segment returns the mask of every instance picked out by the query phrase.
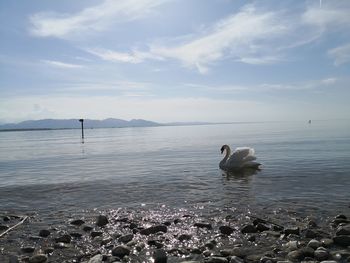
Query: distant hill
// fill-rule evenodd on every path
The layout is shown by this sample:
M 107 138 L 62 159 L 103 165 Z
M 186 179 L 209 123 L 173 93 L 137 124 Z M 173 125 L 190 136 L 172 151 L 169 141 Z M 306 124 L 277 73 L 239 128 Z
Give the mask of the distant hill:
M 19 123 L 7 124 L 0 125 L 0 130 L 24 130 L 47 129 L 74 129 L 82 127 L 78 119 L 43 119 L 41 120 L 32 120 L 24 121 Z M 162 124 L 154 122 L 141 119 L 134 119 L 129 121 L 120 119 L 109 118 L 102 120 L 98 120 L 84 119 L 84 128 L 111 128 L 134 127 L 147 127 L 162 126 Z

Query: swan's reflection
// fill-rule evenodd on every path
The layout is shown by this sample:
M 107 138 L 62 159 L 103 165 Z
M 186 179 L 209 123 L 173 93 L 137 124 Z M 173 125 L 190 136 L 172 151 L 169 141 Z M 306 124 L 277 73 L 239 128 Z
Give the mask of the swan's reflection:
M 256 174 L 261 170 L 259 169 L 253 169 L 245 168 L 247 169 L 243 169 L 232 171 L 221 171 L 222 175 L 223 176 L 228 180 L 234 180 L 247 181 L 247 182 L 251 180 L 251 176 L 255 175 Z

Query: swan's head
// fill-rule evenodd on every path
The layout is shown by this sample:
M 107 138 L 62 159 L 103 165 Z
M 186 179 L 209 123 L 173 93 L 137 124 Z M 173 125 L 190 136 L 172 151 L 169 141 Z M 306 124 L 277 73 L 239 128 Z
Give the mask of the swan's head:
M 227 145 L 223 145 L 221 148 L 221 154 L 223 154 L 224 150 L 227 149 L 228 146 Z

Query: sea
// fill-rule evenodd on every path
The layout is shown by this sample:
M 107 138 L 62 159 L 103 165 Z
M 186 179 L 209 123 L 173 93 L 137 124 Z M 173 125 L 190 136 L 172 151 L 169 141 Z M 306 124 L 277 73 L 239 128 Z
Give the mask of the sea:
M 42 214 L 58 211 L 65 213 L 122 208 L 134 209 L 159 207 L 163 206 L 177 208 L 205 207 L 211 209 L 250 207 L 251 209 L 280 208 L 292 209 L 300 213 L 325 215 L 350 212 L 350 120 L 334 120 L 332 121 L 274 122 L 244 123 L 203 125 L 92 129 L 86 129 L 84 142 L 79 129 L 30 131 L 0 132 L 0 212 L 25 214 L 31 212 Z M 248 171 L 228 174 L 220 170 L 218 164 L 223 157 L 220 152 L 222 144 L 227 144 L 234 148 L 244 146 L 253 147 L 262 166 L 260 171 Z

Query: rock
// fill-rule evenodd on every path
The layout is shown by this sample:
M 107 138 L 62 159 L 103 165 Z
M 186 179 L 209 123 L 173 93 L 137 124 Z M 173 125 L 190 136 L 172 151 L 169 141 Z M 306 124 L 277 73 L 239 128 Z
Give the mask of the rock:
M 307 246 L 312 248 L 315 249 L 316 249 L 321 246 L 321 242 L 317 240 L 313 239 L 311 240 L 310 240 L 308 244 L 307 245 Z
M 114 256 L 118 256 L 116 257 L 122 258 L 127 255 L 129 255 L 131 250 L 128 246 L 123 245 L 119 245 L 121 246 L 118 246 L 114 248 L 113 247 L 112 254 Z
M 21 250 L 22 252 L 27 253 L 33 253 L 35 249 L 34 247 L 28 247 L 30 246 L 26 247 L 22 247 Z
M 284 234 L 286 235 L 295 234 L 293 235 L 298 235 L 300 234 L 300 230 L 299 227 L 294 227 L 296 228 L 288 228 L 284 230 Z
M 83 226 L 83 231 L 88 232 L 94 229 L 93 228 L 93 227 L 88 225 L 84 225 L 86 226 Z
M 247 224 L 249 225 L 244 225 L 242 229 L 241 230 L 242 233 L 256 233 L 257 231 L 257 230 L 254 225 L 253 225 Z
M 234 229 L 232 227 L 228 226 L 221 226 L 220 225 L 219 230 L 222 234 L 229 235 L 231 235 L 234 231 Z
M 289 251 L 294 251 L 298 249 L 299 247 L 299 242 L 297 241 L 290 241 L 288 242 L 284 245 L 287 249 Z
M 220 250 L 220 255 L 224 257 L 227 257 L 232 255 L 232 249 L 222 249 L 224 250 Z
M 55 242 L 70 243 L 71 241 L 71 236 L 67 234 L 65 234 L 55 239 L 57 241 Z
M 162 249 L 158 249 L 153 253 L 154 263 L 167 263 L 167 256 L 166 252 Z
M 266 231 L 271 229 L 265 224 L 263 223 L 258 223 L 256 226 L 256 229 L 260 232 Z
M 76 220 L 74 220 L 69 223 L 73 225 L 80 226 L 82 225 L 86 222 L 84 220 L 78 219 Z
M 205 228 L 209 230 L 213 229 L 212 228 L 212 225 L 209 223 L 195 223 L 194 226 L 200 228 Z
M 317 237 L 317 233 L 314 231 L 310 229 L 306 229 L 305 233 L 305 237 L 308 238 L 313 238 Z
M 136 223 L 132 222 L 129 224 L 129 228 L 132 229 L 134 229 L 138 227 L 138 225 Z
M 101 227 L 104 226 L 109 223 L 107 217 L 104 215 L 100 215 L 97 217 L 96 224 L 96 225 Z
M 170 226 L 171 224 L 171 222 L 169 221 L 164 221 L 166 222 L 161 223 L 167 226 Z
M 61 242 L 54 244 L 54 248 L 57 249 L 64 249 L 72 247 L 68 244 Z
M 103 234 L 103 232 L 99 231 L 92 231 L 90 235 L 91 235 L 92 238 L 94 238 L 98 236 L 102 236 Z
M 131 241 L 133 239 L 134 235 L 132 234 L 129 234 L 122 236 L 118 238 L 118 241 L 123 243 L 127 243 Z
M 232 256 L 230 262 L 231 263 L 244 263 L 244 260 L 239 257 L 235 256 Z
M 148 240 L 147 244 L 151 246 L 153 246 L 159 249 L 160 247 L 161 249 L 164 245 L 160 242 L 156 240 Z
M 100 254 L 98 254 L 96 255 L 89 260 L 88 263 L 102 263 L 103 261 L 103 256 Z
M 205 258 L 204 261 L 206 263 L 227 263 L 229 262 L 226 258 L 222 257 L 210 256 L 212 257 Z
M 157 226 L 148 227 L 150 228 L 142 229 L 140 232 L 140 234 L 145 235 L 156 234 L 154 233 L 161 232 L 166 233 L 167 231 L 167 226 L 163 225 L 155 225 Z
M 326 250 L 321 248 L 316 250 L 315 249 L 314 256 L 315 258 L 320 261 L 327 260 L 329 257 L 329 252 Z
M 337 231 L 336 232 L 336 236 L 345 235 L 350 235 L 350 225 L 345 225 L 347 226 L 342 226 L 338 227 Z
M 0 225 L 0 229 L 1 231 L 6 230 L 9 228 L 7 225 Z
M 3 221 L 7 222 L 10 221 L 10 217 L 8 216 L 3 216 Z
M 246 257 L 247 256 L 247 252 L 244 248 L 240 247 L 234 247 L 232 250 L 231 254 L 234 256 L 236 256 L 242 258 Z
M 48 247 L 44 249 L 44 253 L 46 254 L 50 254 L 54 252 L 54 248 L 52 247 Z
M 347 217 L 345 215 L 341 214 L 338 215 L 334 218 L 337 219 L 347 219 Z
M 313 220 L 309 220 L 311 221 L 308 221 L 308 226 L 311 227 L 317 227 L 317 223 Z
M 18 257 L 19 256 L 14 255 L 10 255 L 9 258 L 9 262 L 7 263 L 19 263 L 20 261 Z
M 276 259 L 271 257 L 264 256 L 260 258 L 260 263 L 276 263 L 277 261 Z
M 48 237 L 50 235 L 50 231 L 46 229 L 43 229 L 39 231 L 39 236 L 42 237 Z
M 333 237 L 333 240 L 335 244 L 342 246 L 350 246 L 350 236 L 344 235 L 341 235 Z
M 73 232 L 69 233 L 70 236 L 74 238 L 81 238 L 82 236 L 82 234 L 78 232 Z
M 330 247 L 334 243 L 332 239 L 326 238 L 322 239 L 321 240 L 322 246 L 326 247 Z
M 312 248 L 308 247 L 304 247 L 294 251 L 289 252 L 287 256 L 289 259 L 294 260 L 302 260 L 306 257 L 313 257 L 314 255 L 314 250 Z
M 34 241 L 38 241 L 44 239 L 42 237 L 38 236 L 29 236 L 29 239 Z
M 192 237 L 192 235 L 186 234 L 181 234 L 178 238 L 178 240 L 182 242 L 183 241 L 187 241 L 191 239 Z
M 249 236 L 247 240 L 251 242 L 255 242 L 256 240 L 256 236 L 254 235 L 250 235 L 252 236 Z
M 33 256 L 29 259 L 29 263 L 42 263 L 46 262 L 48 258 L 47 257 L 46 255 L 42 254 L 38 254 Z

